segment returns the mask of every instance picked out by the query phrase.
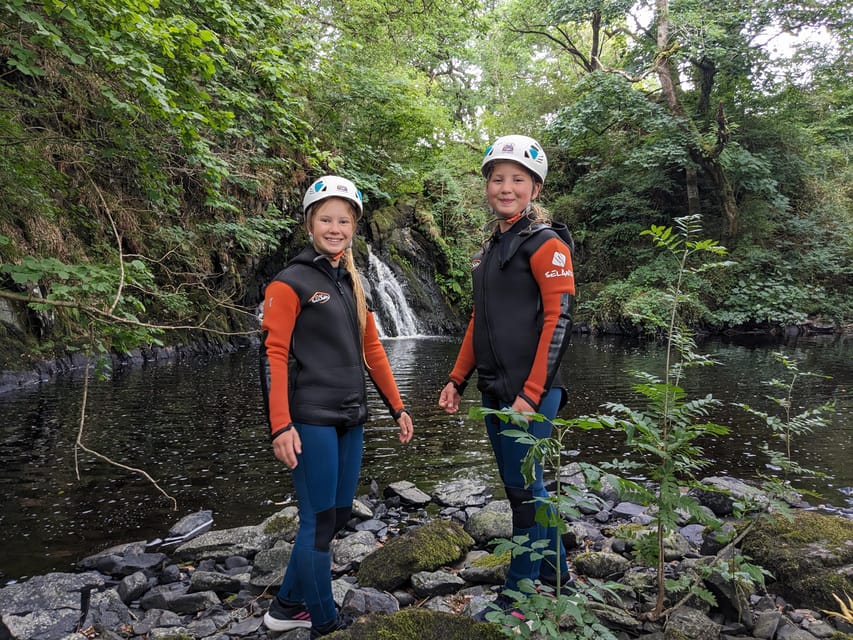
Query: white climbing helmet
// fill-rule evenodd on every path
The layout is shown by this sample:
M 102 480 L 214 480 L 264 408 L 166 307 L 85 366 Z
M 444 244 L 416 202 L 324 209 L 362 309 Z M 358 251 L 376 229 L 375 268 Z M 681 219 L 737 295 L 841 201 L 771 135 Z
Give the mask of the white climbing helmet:
M 357 211 L 356 220 L 361 219 L 363 212 L 363 199 L 362 194 L 350 180 L 339 176 L 331 175 L 326 175 L 314 181 L 308 189 L 303 199 L 303 213 L 307 214 L 311 206 L 327 198 L 338 197 L 348 200 L 356 205 Z
M 516 162 L 528 169 L 539 182 L 544 183 L 548 169 L 547 157 L 542 147 L 535 139 L 522 135 L 507 135 L 498 138 L 493 144 L 486 149 L 481 166 L 482 175 L 487 178 L 491 171 L 490 166 L 493 162 L 501 160 L 508 160 Z

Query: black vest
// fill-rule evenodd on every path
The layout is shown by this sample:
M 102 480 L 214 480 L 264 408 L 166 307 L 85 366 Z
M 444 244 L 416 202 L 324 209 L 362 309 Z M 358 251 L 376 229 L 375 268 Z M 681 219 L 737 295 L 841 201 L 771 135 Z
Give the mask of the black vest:
M 364 424 L 368 418 L 367 396 L 362 344 L 350 274 L 341 267 L 337 276 L 325 258 L 320 256 L 312 247 L 307 247 L 274 278 L 289 285 L 298 295 L 300 306 L 290 344 L 289 371 L 289 408 L 293 421 L 311 424 L 350 427 Z M 260 350 L 262 386 L 266 400 L 269 392 L 268 377 L 269 365 L 264 345 L 266 338 L 264 334 Z
M 531 257 L 549 238 L 560 237 L 572 251 L 573 243 L 565 224 L 550 226 L 522 219 L 504 233 L 495 232 L 481 252 L 474 256 L 472 276 L 473 285 L 474 321 L 473 343 L 478 375 L 478 390 L 505 405 L 510 405 L 521 391 L 533 364 L 544 320 L 539 288 L 530 268 Z M 546 389 L 561 385 L 559 367 L 555 366 L 546 385 Z M 566 348 L 562 344 L 560 354 Z M 568 344 L 568 330 L 565 339 Z

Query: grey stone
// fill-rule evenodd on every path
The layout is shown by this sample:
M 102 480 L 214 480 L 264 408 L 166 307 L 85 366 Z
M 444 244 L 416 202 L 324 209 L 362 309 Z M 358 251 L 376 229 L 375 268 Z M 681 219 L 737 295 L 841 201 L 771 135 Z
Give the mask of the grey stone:
M 81 615 L 81 597 L 83 591 L 90 591 L 105 585 L 105 578 L 101 575 L 91 571 L 79 574 L 53 573 L 42 576 L 36 576 L 23 583 L 9 585 L 0 590 L 0 617 L 13 638 L 32 640 L 51 640 L 58 639 L 74 631 Z
M 260 551 L 272 545 L 261 526 L 245 526 L 236 528 L 210 531 L 188 541 L 176 548 L 175 554 L 178 558 L 193 560 L 208 558 L 216 560 L 223 560 L 234 555 L 253 557 Z
M 468 582 L 486 584 L 502 584 L 505 582 L 509 564 L 508 560 L 501 563 L 494 562 L 495 556 L 485 551 L 479 550 L 469 552 L 465 559 L 463 568 L 458 575 Z
M 433 597 L 426 601 L 422 606 L 426 609 L 432 611 L 444 613 L 456 613 L 456 608 L 450 600 L 450 598 L 445 596 L 436 596 L 438 597 Z
M 719 640 L 721 626 L 700 611 L 686 607 L 679 607 L 669 616 L 664 629 L 664 636 L 666 640 L 673 639 L 690 638 L 690 640 Z
M 175 594 L 169 603 L 169 609 L 179 614 L 192 614 L 200 612 L 222 603 L 214 592 L 210 591 L 199 592 L 180 594 Z
M 260 628 L 263 620 L 261 616 L 252 616 L 234 622 L 225 629 L 225 633 L 231 636 L 241 637 L 253 634 Z
M 402 502 L 410 505 L 423 506 L 430 503 L 432 500 L 430 496 L 419 489 L 413 483 L 406 481 L 400 481 L 386 486 L 384 493 L 386 497 L 398 496 Z
M 330 548 L 335 562 L 339 565 L 343 565 L 354 562 L 360 562 L 366 557 L 377 549 L 377 542 L 374 534 L 369 531 L 359 531 L 343 538 L 333 541 Z
M 236 593 L 240 588 L 240 580 L 225 574 L 216 572 L 196 571 L 192 575 L 188 592 L 190 593 L 206 591 L 212 591 L 218 593 Z
M 360 531 L 368 532 L 377 537 L 382 537 L 386 535 L 388 531 L 388 527 L 386 523 L 377 519 L 372 518 L 359 523 L 355 527 L 356 531 L 362 532 Z
M 117 591 L 120 598 L 125 605 L 137 599 L 145 593 L 149 587 L 149 579 L 142 570 L 136 572 L 123 578 L 117 587 Z
M 808 620 L 803 622 L 803 628 L 816 637 L 822 639 L 831 637 L 835 633 L 835 629 L 829 624 L 821 620 Z
M 117 591 L 112 589 L 91 594 L 88 612 L 82 628 L 94 627 L 101 630 L 116 630 L 125 625 L 129 625 L 132 621 L 132 617 L 128 608 L 122 601 Z
M 647 508 L 631 502 L 619 502 L 612 510 L 612 514 L 618 517 L 631 518 L 642 515 L 647 515 Z
M 250 563 L 246 557 L 240 556 L 232 556 L 225 559 L 224 565 L 228 570 L 248 567 Z
M 206 532 L 211 529 L 213 522 L 212 511 L 208 510 L 202 510 L 184 517 L 180 520 L 168 531 L 168 538 L 182 538 L 182 542 Z
M 617 554 L 606 552 L 589 552 L 580 555 L 575 558 L 573 562 L 574 567 L 578 574 L 595 578 L 609 579 L 613 580 L 617 579 L 621 576 L 629 569 L 631 564 L 629 560 Z
M 428 572 L 426 571 L 414 573 L 411 577 L 411 582 L 415 595 L 420 598 L 444 595 L 456 592 L 464 584 L 463 580 L 450 572 L 439 570 L 440 571 Z
M 260 531 L 267 539 L 265 543 L 262 543 L 262 548 L 268 548 L 273 546 L 278 542 L 282 540 L 293 543 L 299 526 L 299 521 L 298 508 L 293 505 L 288 505 L 278 512 L 265 519 L 259 526 Z M 236 554 L 251 557 L 251 554 Z
M 496 538 L 510 538 L 512 534 L 512 517 L 508 501 L 500 501 L 506 505 L 506 509 L 484 508 L 472 514 L 464 525 L 465 531 L 476 541 L 481 544 Z
M 801 628 L 789 620 L 783 617 L 780 621 L 780 623 L 776 633 L 776 640 L 815 640 L 816 636 Z
M 386 614 L 391 614 L 399 611 L 399 603 L 393 595 L 370 588 L 358 589 L 353 588 L 347 591 L 342 604 L 342 611 L 346 611 L 358 614 L 370 612 L 374 612 Z
M 133 631 L 135 635 L 146 635 L 153 629 L 157 628 L 172 627 L 179 627 L 182 623 L 181 619 L 176 613 L 161 609 L 150 609 L 143 615 L 142 619 L 132 624 Z
M 748 596 L 749 586 L 742 581 L 723 575 L 715 569 L 711 575 L 705 578 L 705 584 L 717 599 L 717 607 L 727 619 L 739 621 L 750 631 L 753 627 L 753 616 L 750 610 Z
M 332 580 L 332 591 L 335 602 L 338 607 L 342 607 L 348 593 L 356 588 L 349 582 L 342 579 Z
M 690 524 L 681 528 L 679 532 L 688 542 L 693 547 L 699 548 L 703 541 L 703 536 L 705 529 L 705 525 L 699 524 Z
M 689 495 L 693 496 L 704 506 L 708 507 L 718 516 L 727 516 L 732 514 L 735 500 L 742 503 L 751 503 L 758 509 L 765 507 L 768 502 L 768 497 L 758 489 L 738 479 L 726 476 L 717 477 L 713 476 L 702 479 L 700 484 L 706 488 L 695 488 L 690 490 Z
M 373 509 L 368 502 L 366 498 L 355 498 L 353 501 L 352 512 L 355 517 L 365 520 L 374 518 L 374 513 Z
M 250 581 L 251 586 L 261 589 L 278 586 L 282 581 L 286 567 L 292 554 L 293 544 L 280 540 L 273 548 L 260 551 L 255 557 L 255 561 L 252 569 Z
M 439 484 L 433 491 L 436 501 L 443 505 L 456 507 L 479 506 L 485 505 L 489 497 L 489 492 L 486 484 L 479 480 L 465 479 L 461 479 Z
M 769 639 L 774 637 L 778 626 L 782 616 L 780 612 L 775 610 L 765 611 L 760 612 L 756 615 L 752 633 L 756 638 Z
M 620 608 L 597 602 L 589 601 L 586 606 L 604 623 L 611 627 L 633 631 L 638 630 L 642 628 L 642 623 L 631 615 L 626 611 Z M 692 638 L 690 640 L 699 640 Z
M 166 610 L 171 610 L 170 603 L 176 596 L 185 594 L 189 586 L 179 583 L 164 585 L 157 585 L 144 594 L 140 600 L 140 607 L 145 610 L 151 609 Z
M 168 628 L 155 628 L 150 631 L 147 636 L 148 640 L 173 640 L 177 637 L 185 637 L 189 636 L 189 631 L 184 627 L 170 627 Z
M 113 576 L 127 576 L 142 570 L 147 576 L 152 576 L 160 572 L 165 565 L 168 557 L 162 553 L 154 553 L 146 552 L 144 543 L 135 542 L 128 545 L 119 545 L 83 559 L 77 565 L 84 569 L 93 569 L 105 574 Z

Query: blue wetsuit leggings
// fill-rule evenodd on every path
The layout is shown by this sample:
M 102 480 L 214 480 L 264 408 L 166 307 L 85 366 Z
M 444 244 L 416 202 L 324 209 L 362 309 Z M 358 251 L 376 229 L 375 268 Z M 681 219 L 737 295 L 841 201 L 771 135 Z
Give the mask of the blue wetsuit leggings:
M 565 550 L 556 527 L 546 527 L 536 523 L 534 516 L 543 503 L 535 498 L 547 498 L 549 494 L 545 487 L 542 466 L 536 464 L 534 482 L 526 487 L 521 471 L 521 462 L 529 449 L 527 445 L 517 442 L 514 438 L 501 435 L 502 429 L 517 429 L 510 423 L 504 423 L 494 416 L 486 416 L 485 420 L 488 434 L 496 459 L 499 473 L 512 509 L 513 536 L 527 535 L 529 543 L 547 539 L 549 543 L 544 559 L 533 560 L 528 553 L 512 556 L 505 585 L 507 589 L 518 589 L 518 582 L 526 578 L 533 580 L 540 578 L 554 580 L 558 563 L 560 567 L 561 579 L 569 577 Z M 528 423 L 529 432 L 538 439 L 550 437 L 553 427 L 550 420 L 554 418 L 560 406 L 562 389 L 553 388 L 543 397 L 538 412 L 548 420 Z M 492 397 L 483 396 L 483 407 L 496 409 L 505 407 Z
M 298 457 L 298 464 L 292 472 L 293 481 L 298 502 L 299 526 L 291 556 L 278 595 L 281 600 L 291 603 L 305 602 L 314 626 L 331 623 L 337 616 L 331 585 L 331 561 L 330 544 L 336 532 L 342 529 L 351 516 L 352 504 L 360 472 L 363 448 L 363 426 L 345 429 L 296 423 L 295 427 L 301 438 L 303 452 Z

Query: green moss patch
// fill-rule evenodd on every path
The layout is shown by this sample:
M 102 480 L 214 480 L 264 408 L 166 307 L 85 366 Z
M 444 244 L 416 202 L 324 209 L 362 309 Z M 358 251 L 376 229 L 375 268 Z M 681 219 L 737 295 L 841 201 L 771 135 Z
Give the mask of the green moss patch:
M 436 612 L 423 609 L 411 608 L 392 615 L 372 614 L 362 618 L 347 630 L 335 633 L 329 636 L 330 640 L 497 640 L 505 637 L 496 625 L 476 622 L 470 617 L 441 612 Z
M 832 609 L 836 603 L 831 594 L 853 593 L 853 581 L 849 576 L 849 568 L 853 563 L 853 520 L 811 512 L 799 512 L 792 518 L 777 517 L 759 522 L 742 544 L 742 551 L 774 576 L 768 587 L 796 606 L 809 606 L 815 608 Z
M 384 546 L 365 558 L 359 569 L 358 578 L 360 586 L 389 591 L 404 585 L 413 573 L 420 571 L 432 571 L 460 559 L 463 555 L 475 542 L 457 523 L 435 520 L 412 531 L 392 539 Z

